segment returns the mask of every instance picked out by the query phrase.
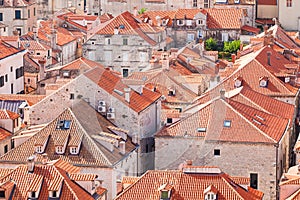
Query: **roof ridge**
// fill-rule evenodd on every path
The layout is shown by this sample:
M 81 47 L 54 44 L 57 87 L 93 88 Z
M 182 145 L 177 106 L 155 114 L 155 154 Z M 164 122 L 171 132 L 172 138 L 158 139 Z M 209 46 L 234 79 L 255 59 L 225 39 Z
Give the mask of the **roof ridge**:
M 225 183 L 226 184 L 233 190 L 231 191 L 235 191 L 233 192 L 237 194 L 236 195 L 240 197 L 242 199 L 244 199 L 241 195 L 229 182 L 229 180 L 225 179 L 228 178 L 229 179 L 236 184 L 231 178 L 230 176 L 226 174 L 227 173 L 224 173 L 218 176 L 222 177 L 221 178 Z M 224 178 L 226 177 L 223 176 L 229 176 L 229 177 Z
M 264 67 L 256 58 L 256 57 L 252 60 L 254 61 L 262 67 L 266 72 L 266 73 L 270 74 L 274 77 L 275 81 L 279 83 L 282 87 L 290 93 L 292 93 L 279 79 Z
M 224 101 L 228 106 L 233 111 L 245 120 L 249 124 L 259 131 L 261 134 L 270 139 L 275 143 L 279 143 L 278 142 L 267 134 L 265 133 L 256 126 L 243 115 L 230 105 L 228 102 Z M 235 102 L 237 101 L 231 100 L 229 101 L 233 101 Z M 252 108 L 256 110 L 258 109 Z M 243 104 L 243 105 L 247 106 L 244 104 Z M 261 110 L 260 112 L 262 112 Z
M 113 165 L 109 160 L 97 146 L 94 141 L 89 135 L 89 133 L 88 135 L 85 129 L 84 129 L 79 121 L 75 115 L 70 108 L 66 108 L 68 109 L 70 113 L 76 121 L 79 126 L 83 131 L 87 139 L 88 138 L 94 146 L 97 152 L 98 151 L 100 153 L 107 162 L 109 165 Z

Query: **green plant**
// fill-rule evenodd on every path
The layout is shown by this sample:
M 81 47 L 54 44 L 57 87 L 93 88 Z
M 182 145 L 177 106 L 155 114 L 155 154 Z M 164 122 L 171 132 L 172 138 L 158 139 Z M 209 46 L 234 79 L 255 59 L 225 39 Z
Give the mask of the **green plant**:
M 217 50 L 217 41 L 215 39 L 211 38 L 210 38 L 206 40 L 205 43 L 205 49 L 209 51 L 213 51 Z
M 147 8 L 141 8 L 138 12 L 138 14 L 142 14 L 147 11 Z
M 233 40 L 235 41 L 228 42 L 224 42 L 224 46 L 223 51 L 226 52 L 232 53 L 236 53 L 237 51 L 240 47 L 240 40 Z

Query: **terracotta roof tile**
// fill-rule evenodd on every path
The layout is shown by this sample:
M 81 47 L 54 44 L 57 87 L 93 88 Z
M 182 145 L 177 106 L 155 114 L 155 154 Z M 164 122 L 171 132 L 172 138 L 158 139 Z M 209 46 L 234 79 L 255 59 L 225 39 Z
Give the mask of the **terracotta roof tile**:
M 4 110 L 0 110 L 0 119 L 9 119 L 13 120 L 19 117 L 19 116 L 18 114 L 5 109 Z
M 16 48 L 8 43 L 7 44 L 4 40 L 4 37 L 3 35 L 0 39 L 0 50 L 1 48 L 0 55 L 0 59 L 4 59 L 5 58 L 13 55 L 23 51 L 26 50 L 22 47 L 18 48 Z M 5 38 L 5 39 L 9 39 L 10 38 Z
M 60 198 L 65 199 L 94 199 L 91 195 L 80 186 L 78 185 L 69 178 L 66 171 L 54 165 L 35 165 L 33 173 L 28 173 L 28 169 L 26 165 L 21 165 L 15 169 L 8 174 L 4 177 L 0 179 L 0 182 L 5 183 L 10 179 L 14 186 L 15 186 L 15 190 L 12 190 L 12 199 L 27 199 L 29 191 L 33 191 L 37 192 L 40 187 L 39 199 L 47 199 L 49 196 L 49 190 L 60 190 L 56 187 L 52 187 L 53 184 L 58 185 L 62 185 L 61 193 Z
M 22 94 L 0 94 L 0 100 L 23 100 L 27 101 L 30 106 L 31 106 L 37 103 L 43 99 L 44 97 L 45 99 L 45 95 L 32 95 L 24 94 L 26 95 Z
M 129 104 L 125 101 L 124 96 L 124 88 L 128 88 L 128 86 L 124 84 L 119 76 L 115 75 L 112 71 L 104 69 L 103 67 L 97 67 L 85 73 L 84 75 L 93 81 L 110 94 L 114 96 L 126 104 L 132 109 L 137 112 L 140 112 L 149 106 L 153 103 L 160 98 L 161 95 L 155 92 L 153 92 L 144 87 L 144 89 L 142 94 L 140 94 L 132 90 L 131 89 L 130 98 L 130 102 Z M 117 91 L 122 92 L 119 94 L 116 92 Z
M 204 192 L 207 188 L 212 187 L 217 191 L 218 199 L 245 199 L 249 200 L 254 199 L 262 199 L 262 196 L 258 196 L 256 190 L 251 190 L 247 191 L 233 181 L 227 174 L 222 173 L 209 174 L 211 173 L 185 173 L 181 171 L 169 171 L 171 170 L 159 171 L 148 171 L 138 180 L 130 186 L 123 192 L 115 198 L 118 200 L 124 200 L 147 199 L 160 199 L 160 193 L 159 189 L 166 185 L 172 190 L 171 195 L 171 199 L 186 199 L 193 200 L 204 199 Z
M 118 34 L 125 35 L 137 35 L 144 39 L 146 41 L 151 45 L 156 45 L 156 42 L 145 33 L 149 31 L 153 32 L 154 30 L 150 25 L 142 22 L 137 21 L 133 16 L 133 15 L 128 12 L 125 12 L 107 22 L 103 26 L 97 33 L 98 34 L 113 35 L 114 33 L 114 29 L 116 28 L 120 29 Z

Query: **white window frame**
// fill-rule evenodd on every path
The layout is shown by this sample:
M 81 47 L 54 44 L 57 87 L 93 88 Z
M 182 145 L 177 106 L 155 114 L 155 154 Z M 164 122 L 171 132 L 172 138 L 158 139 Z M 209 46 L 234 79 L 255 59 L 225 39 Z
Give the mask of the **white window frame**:
M 70 153 L 73 155 L 78 154 L 77 147 L 70 147 Z
M 37 146 L 35 147 L 36 153 L 42 153 L 43 151 L 42 150 L 42 146 Z
M 63 154 L 63 147 L 61 146 L 57 146 L 56 149 L 56 153 L 59 154 Z

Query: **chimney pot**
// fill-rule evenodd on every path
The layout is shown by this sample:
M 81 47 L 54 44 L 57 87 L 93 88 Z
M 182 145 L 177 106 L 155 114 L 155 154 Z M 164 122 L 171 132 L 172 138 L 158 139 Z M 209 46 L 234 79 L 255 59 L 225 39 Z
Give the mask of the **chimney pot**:
M 221 99 L 225 99 L 225 89 L 221 89 L 220 91 L 220 95 Z
M 35 157 L 34 156 L 30 156 L 27 160 L 28 170 L 28 172 L 32 173 L 34 170 L 35 161 Z
M 192 166 L 193 162 L 192 160 L 186 160 L 186 165 L 191 166 Z
M 121 141 L 119 144 L 120 152 L 122 155 L 125 155 L 126 151 L 126 147 L 125 149 L 126 145 L 125 141 Z
M 125 96 L 125 101 L 129 103 L 130 103 L 130 94 L 131 88 L 124 88 Z

